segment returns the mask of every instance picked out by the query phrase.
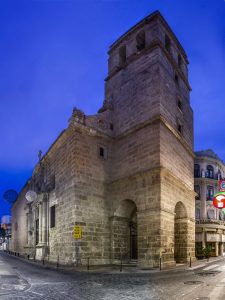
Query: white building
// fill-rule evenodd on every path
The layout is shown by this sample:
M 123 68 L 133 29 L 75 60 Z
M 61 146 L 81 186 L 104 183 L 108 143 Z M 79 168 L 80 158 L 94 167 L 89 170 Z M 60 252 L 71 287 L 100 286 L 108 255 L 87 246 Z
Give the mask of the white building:
M 223 210 L 215 208 L 212 202 L 214 194 L 219 191 L 219 180 L 224 178 L 225 170 L 225 166 L 223 162 L 212 150 L 208 149 L 209 150 L 195 152 L 196 155 L 194 168 L 195 186 L 195 192 L 197 193 L 196 200 L 196 249 L 203 248 L 207 246 L 211 247 L 211 256 L 218 256 L 223 255 L 224 250 L 225 234 L 225 218 Z

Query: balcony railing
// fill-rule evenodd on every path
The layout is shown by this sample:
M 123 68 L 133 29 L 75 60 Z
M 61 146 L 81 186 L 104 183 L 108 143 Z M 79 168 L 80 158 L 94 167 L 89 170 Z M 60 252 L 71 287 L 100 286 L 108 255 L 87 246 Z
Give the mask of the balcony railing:
M 196 220 L 195 223 L 198 224 L 208 224 L 221 225 L 225 226 L 225 221 L 214 219 L 198 219 L 200 220 Z
M 205 178 L 209 179 L 218 180 L 222 179 L 221 175 L 222 174 L 218 173 L 211 174 L 206 171 L 207 172 L 201 172 L 203 173 L 198 172 L 194 172 L 194 178 Z

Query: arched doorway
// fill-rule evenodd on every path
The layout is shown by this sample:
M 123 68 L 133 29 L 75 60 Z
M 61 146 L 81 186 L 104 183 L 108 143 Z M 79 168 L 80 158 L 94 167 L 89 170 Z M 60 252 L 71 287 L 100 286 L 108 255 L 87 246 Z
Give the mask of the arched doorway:
M 116 261 L 122 259 L 126 261 L 137 260 L 138 256 L 137 230 L 137 208 L 135 203 L 131 200 L 122 200 L 119 206 L 114 213 L 112 220 L 112 247 L 113 259 Z
M 188 253 L 187 252 L 187 212 L 185 207 L 183 203 L 182 202 L 178 202 L 175 207 L 175 211 L 174 230 L 174 258 L 176 262 L 176 263 L 180 263 L 187 262 Z

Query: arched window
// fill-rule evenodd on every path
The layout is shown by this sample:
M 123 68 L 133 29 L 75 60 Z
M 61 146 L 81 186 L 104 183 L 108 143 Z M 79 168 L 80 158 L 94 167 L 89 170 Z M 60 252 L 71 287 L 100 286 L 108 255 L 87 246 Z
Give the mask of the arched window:
M 200 165 L 199 164 L 195 164 L 194 167 L 194 177 L 196 178 L 200 177 Z
M 121 65 L 123 65 L 126 61 L 127 57 L 126 50 L 126 46 L 124 45 L 125 46 L 121 46 L 119 50 L 120 64 Z
M 198 194 L 195 196 L 195 200 L 200 200 L 200 186 L 199 185 L 195 185 L 194 187 L 194 191 Z
M 209 178 L 214 178 L 214 170 L 212 166 L 210 165 L 208 165 L 207 168 L 206 177 Z
M 207 200 L 212 200 L 213 198 L 214 193 L 214 189 L 213 186 L 207 186 L 207 195 L 206 196 Z
M 145 47 L 146 42 L 145 41 L 145 33 L 146 32 L 142 31 L 141 32 L 140 31 L 136 37 L 136 43 L 137 43 L 136 47 L 138 51 L 140 51 L 144 49 Z

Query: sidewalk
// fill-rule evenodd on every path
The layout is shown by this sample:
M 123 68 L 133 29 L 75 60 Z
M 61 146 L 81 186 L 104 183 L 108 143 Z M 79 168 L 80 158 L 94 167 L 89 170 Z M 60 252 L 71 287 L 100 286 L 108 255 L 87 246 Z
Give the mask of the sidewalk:
M 52 269 L 66 272 L 93 273 L 108 273 L 106 274 L 115 273 L 147 273 L 156 273 L 160 272 L 184 270 L 188 271 L 192 271 L 203 267 L 207 265 L 215 262 L 224 260 L 225 262 L 225 257 L 210 257 L 210 259 L 206 259 L 198 260 L 192 263 L 190 268 L 190 263 L 182 264 L 177 264 L 176 266 L 168 268 L 163 269 L 163 262 L 161 270 L 159 268 L 143 269 L 136 266 L 130 265 L 132 266 L 126 265 L 102 265 L 104 266 L 89 265 L 89 269 L 87 264 L 78 266 L 72 265 L 61 265 L 56 262 L 55 263 L 49 262 L 46 259 L 44 262 L 39 260 L 34 261 L 33 259 L 28 260 L 27 258 L 19 256 L 14 256 L 14 255 L 3 252 L 4 255 L 9 256 L 14 258 L 40 267 Z
M 224 260 L 225 262 L 225 257 L 221 256 L 217 257 L 211 257 L 208 259 L 204 259 L 196 261 L 194 264 L 191 264 L 193 265 L 185 270 L 194 270 L 205 266 L 211 263 L 213 263 L 217 261 L 222 261 Z

